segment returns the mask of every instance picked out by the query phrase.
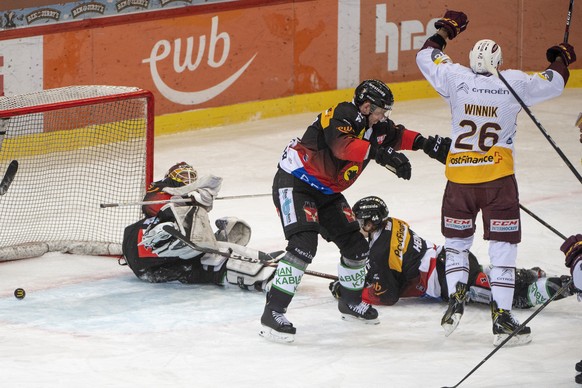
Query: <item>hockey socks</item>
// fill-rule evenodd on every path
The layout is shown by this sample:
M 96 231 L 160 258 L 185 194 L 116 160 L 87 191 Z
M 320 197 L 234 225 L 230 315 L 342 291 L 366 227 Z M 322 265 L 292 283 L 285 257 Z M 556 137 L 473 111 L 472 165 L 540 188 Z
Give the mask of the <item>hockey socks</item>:
M 288 321 L 284 314 L 294 295 L 306 268 L 306 264 L 288 253 L 278 264 L 272 283 L 271 288 L 267 295 L 267 303 L 261 319 L 262 328 L 259 333 L 260 336 L 272 341 L 289 343 L 294 341 L 294 337 L 296 330 L 292 323 Z

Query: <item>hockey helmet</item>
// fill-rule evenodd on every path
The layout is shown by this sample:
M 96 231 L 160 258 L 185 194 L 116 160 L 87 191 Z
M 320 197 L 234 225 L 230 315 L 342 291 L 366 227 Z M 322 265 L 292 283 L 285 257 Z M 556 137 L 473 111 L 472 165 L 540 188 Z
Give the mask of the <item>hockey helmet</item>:
M 484 74 L 491 73 L 490 69 L 497 69 L 503 62 L 501 47 L 492 40 L 488 39 L 484 39 L 477 42 L 471 50 L 469 54 L 470 66 L 473 72 L 479 74 Z
M 374 196 L 369 196 L 361 199 L 354 204 L 353 211 L 358 221 L 362 227 L 369 221 L 374 225 L 375 229 L 377 229 L 387 221 L 389 212 L 387 205 L 381 198 Z
M 388 111 L 392 110 L 394 99 L 393 95 L 389 87 L 383 82 L 379 80 L 370 79 L 364 81 L 355 89 L 354 102 L 358 107 L 368 100 L 373 105 Z
M 196 181 L 197 179 L 197 172 L 192 166 L 185 162 L 180 162 L 170 167 L 164 178 L 169 180 L 178 187 L 187 185 Z

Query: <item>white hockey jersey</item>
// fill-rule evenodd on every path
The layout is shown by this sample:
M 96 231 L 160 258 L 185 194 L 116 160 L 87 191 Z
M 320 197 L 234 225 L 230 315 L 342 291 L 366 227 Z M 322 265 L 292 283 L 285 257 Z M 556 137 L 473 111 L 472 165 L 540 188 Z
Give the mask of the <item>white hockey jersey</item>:
M 463 184 L 487 182 L 514 174 L 514 144 L 518 114 L 522 107 L 497 76 L 476 74 L 469 68 L 452 62 L 441 50 L 430 47 L 419 51 L 416 58 L 417 64 L 422 73 L 440 95 L 445 98 L 450 106 L 452 115 L 452 144 L 447 158 L 445 174 L 448 180 Z M 558 72 L 548 69 L 543 72 L 530 75 L 517 70 L 507 70 L 500 72 L 526 105 L 530 106 L 560 95 L 565 87 L 564 79 Z

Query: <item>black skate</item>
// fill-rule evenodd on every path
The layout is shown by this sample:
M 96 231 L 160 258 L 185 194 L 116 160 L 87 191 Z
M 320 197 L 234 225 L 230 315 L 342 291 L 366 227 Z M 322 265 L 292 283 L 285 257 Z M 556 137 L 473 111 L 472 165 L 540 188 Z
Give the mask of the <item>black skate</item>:
M 341 314 L 342 319 L 347 321 L 349 320 L 362 322 L 366 324 L 379 324 L 378 313 L 376 309 L 370 305 L 364 302 L 360 302 L 359 304 L 349 304 L 345 301 L 339 298 L 338 303 L 338 308 Z
M 519 322 L 513 317 L 510 311 L 498 308 L 496 302 L 491 302 L 491 310 L 493 322 L 493 330 L 494 338 L 493 343 L 496 347 L 501 343 L 520 326 Z M 532 341 L 531 329 L 525 325 L 521 330 L 512 337 L 506 344 L 508 346 L 514 346 L 527 344 Z
M 582 373 L 580 374 L 578 374 L 575 378 L 575 382 L 579 384 L 582 384 Z
M 294 337 L 296 330 L 292 323 L 288 321 L 284 314 L 270 309 L 268 306 L 265 306 L 264 312 L 261 318 L 261 323 L 263 327 L 259 333 L 260 336 L 275 342 L 279 342 L 290 343 L 294 341 Z
M 441 321 L 441 325 L 445 331 L 445 336 L 449 336 L 457 327 L 464 312 L 464 306 L 467 299 L 467 284 L 458 282 L 456 286 L 456 292 L 450 295 L 448 308 L 443 316 Z
M 582 372 L 582 361 L 581 361 L 579 362 L 575 365 L 575 367 L 576 371 L 581 372 Z

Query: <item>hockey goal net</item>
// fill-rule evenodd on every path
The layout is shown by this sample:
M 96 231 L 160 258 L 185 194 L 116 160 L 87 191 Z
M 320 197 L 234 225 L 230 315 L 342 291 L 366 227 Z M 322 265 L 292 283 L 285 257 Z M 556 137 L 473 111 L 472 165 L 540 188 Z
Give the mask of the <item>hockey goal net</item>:
M 140 206 L 108 209 L 99 208 L 101 203 L 141 201 L 152 178 L 153 160 L 153 97 L 151 93 L 137 88 L 109 86 L 72 86 L 8 97 L 0 97 L 0 180 L 12 160 L 18 161 L 18 170 L 9 188 L 0 198 L 0 261 L 39 256 L 50 251 L 95 255 L 120 255 L 124 228 L 142 217 Z

